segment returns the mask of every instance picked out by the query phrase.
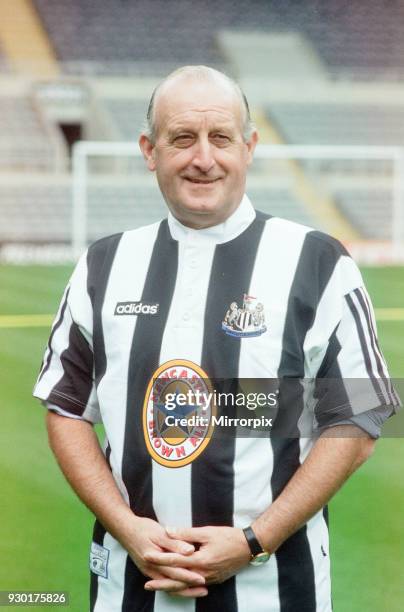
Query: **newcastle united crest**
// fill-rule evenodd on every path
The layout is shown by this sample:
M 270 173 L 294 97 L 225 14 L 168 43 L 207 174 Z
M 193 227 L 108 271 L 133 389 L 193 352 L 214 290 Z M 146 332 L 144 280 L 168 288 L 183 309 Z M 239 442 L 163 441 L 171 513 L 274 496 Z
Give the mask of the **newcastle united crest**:
M 243 306 L 240 308 L 236 302 L 231 303 L 222 322 L 222 330 L 227 334 L 234 337 L 251 337 L 258 336 L 264 333 L 267 329 L 265 322 L 264 308 L 262 303 L 258 302 L 256 297 L 244 294 L 243 301 Z

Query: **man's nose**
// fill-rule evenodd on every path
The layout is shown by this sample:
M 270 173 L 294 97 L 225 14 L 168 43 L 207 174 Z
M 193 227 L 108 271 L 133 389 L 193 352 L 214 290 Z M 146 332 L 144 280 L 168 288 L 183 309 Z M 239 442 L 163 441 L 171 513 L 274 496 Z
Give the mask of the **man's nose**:
M 215 163 L 213 147 L 207 138 L 201 138 L 195 143 L 194 156 L 192 161 L 193 165 L 203 172 L 207 172 L 212 169 Z

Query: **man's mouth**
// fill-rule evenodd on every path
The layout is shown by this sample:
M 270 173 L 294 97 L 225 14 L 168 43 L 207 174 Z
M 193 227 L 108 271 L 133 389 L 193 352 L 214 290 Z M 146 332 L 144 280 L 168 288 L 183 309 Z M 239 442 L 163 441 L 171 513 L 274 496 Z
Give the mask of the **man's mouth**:
M 186 180 L 192 183 L 197 184 L 212 184 L 217 181 L 220 180 L 220 177 L 212 179 L 202 179 L 190 177 L 184 177 L 185 179 Z

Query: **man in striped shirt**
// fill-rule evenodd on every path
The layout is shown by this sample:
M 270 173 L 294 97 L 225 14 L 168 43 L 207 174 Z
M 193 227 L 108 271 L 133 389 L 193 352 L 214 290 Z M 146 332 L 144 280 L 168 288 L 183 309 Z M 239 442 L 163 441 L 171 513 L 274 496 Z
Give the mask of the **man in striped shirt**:
M 246 174 L 257 140 L 245 98 L 238 86 L 225 75 L 206 67 L 185 67 L 168 76 L 154 92 L 148 112 L 148 127 L 139 140 L 149 170 L 155 173 L 169 210 L 168 218 L 159 223 L 105 238 L 92 245 L 81 258 L 66 289 L 47 348 L 34 394 L 47 405 L 50 443 L 64 473 L 78 495 L 97 517 L 90 554 L 92 612 L 195 611 L 249 612 L 258 609 L 268 612 L 331 612 L 331 589 L 326 504 L 339 487 L 370 456 L 382 423 L 399 405 L 377 342 L 372 307 L 356 265 L 338 241 L 312 229 L 255 211 L 245 193 Z M 277 380 L 278 406 L 271 435 L 250 435 L 233 425 L 219 434 L 212 422 L 214 408 L 209 404 L 207 424 L 191 425 L 191 418 L 200 415 L 192 401 L 180 402 L 181 392 L 208 393 L 210 380 Z M 107 436 L 102 451 L 91 425 L 102 421 Z M 311 386 L 284 383 L 305 379 L 316 382 Z M 366 389 L 358 390 L 355 380 L 367 382 Z M 234 404 L 225 415 L 234 416 Z

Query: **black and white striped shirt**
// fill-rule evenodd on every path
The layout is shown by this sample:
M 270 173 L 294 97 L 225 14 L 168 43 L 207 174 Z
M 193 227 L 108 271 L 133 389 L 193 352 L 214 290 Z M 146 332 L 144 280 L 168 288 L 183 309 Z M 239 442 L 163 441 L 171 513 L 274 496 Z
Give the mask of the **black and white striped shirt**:
M 80 260 L 66 289 L 54 324 L 34 395 L 65 415 L 104 423 L 107 438 L 105 454 L 120 491 L 134 512 L 171 526 L 231 525 L 245 528 L 271 504 L 309 453 L 313 443 L 309 437 L 212 437 L 193 454 L 184 443 L 172 450 L 149 436 L 145 400 L 154 373 L 201 372 L 212 378 L 308 378 L 371 379 L 373 391 L 359 398 L 344 385 L 334 403 L 330 393 L 313 405 L 313 422 L 321 428 L 357 417 L 372 409 L 394 409 L 398 404 L 378 343 L 371 304 L 357 267 L 339 242 L 316 230 L 254 211 L 246 195 L 236 212 L 221 225 L 199 231 L 184 227 L 170 215 L 166 221 L 99 240 Z M 223 584 L 209 587 L 209 596 L 198 600 L 172 598 L 161 592 L 151 594 L 143 589 L 145 579 L 119 544 L 96 521 L 92 549 L 91 611 L 97 612 L 133 611 L 246 612 L 257 609 L 267 612 L 331 612 L 327 511 L 321 511 L 288 539 L 262 568 L 248 566 Z M 225 333 L 222 323 L 231 303 L 241 306 L 244 295 L 255 296 L 264 307 L 266 332 L 238 337 Z

